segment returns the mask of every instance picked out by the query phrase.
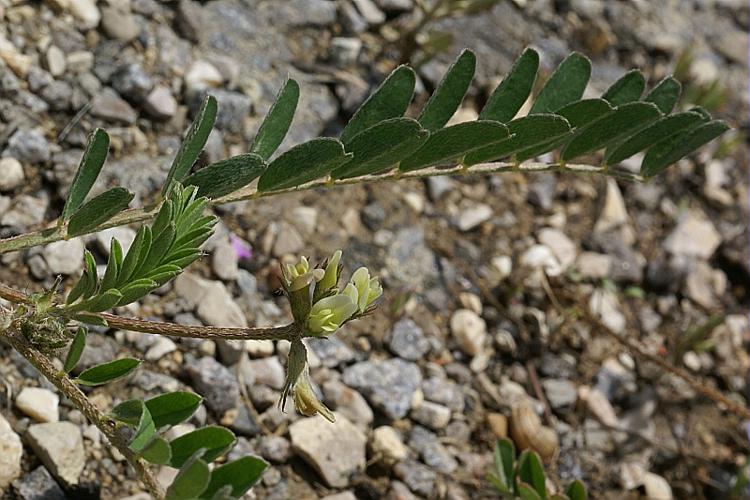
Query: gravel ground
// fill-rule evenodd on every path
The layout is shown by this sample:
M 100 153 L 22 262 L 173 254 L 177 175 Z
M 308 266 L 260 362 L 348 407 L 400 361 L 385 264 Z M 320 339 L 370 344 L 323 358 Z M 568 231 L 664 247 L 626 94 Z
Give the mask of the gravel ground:
M 188 426 L 220 421 L 241 436 L 232 456 L 255 452 L 273 464 L 251 495 L 268 499 L 491 498 L 486 478 L 495 436 L 506 436 L 512 410 L 527 400 L 558 437 L 559 449 L 549 466 L 555 482 L 582 477 L 594 498 L 724 498 L 749 449 L 742 421 L 697 393 L 683 381 L 621 347 L 604 329 L 640 340 L 650 353 L 669 359 L 739 403 L 745 404 L 748 367 L 748 292 L 746 110 L 748 4 L 743 0 L 599 1 L 595 0 L 506 0 L 481 16 L 440 20 L 435 27 L 454 36 L 452 48 L 419 68 L 421 89 L 430 89 L 462 47 L 476 51 L 479 74 L 459 115 L 471 118 L 525 45 L 540 50 L 544 72 L 575 49 L 593 58 L 592 93 L 601 91 L 631 67 L 641 67 L 652 84 L 673 71 L 681 54 L 688 95 L 697 102 L 717 80 L 728 96 L 711 110 L 738 130 L 645 185 L 549 174 L 446 178 L 310 191 L 220 207 L 222 222 L 207 246 L 209 255 L 170 285 L 120 313 L 192 324 L 265 326 L 288 322 L 289 308 L 274 292 L 279 261 L 304 253 L 316 261 L 343 247 L 345 274 L 363 264 L 382 277 L 386 298 L 373 316 L 346 326 L 332 339 L 310 342 L 312 376 L 325 402 L 337 412 L 337 424 L 277 410 L 288 345 L 253 341 L 245 345 L 160 338 L 115 330 L 91 336 L 80 369 L 128 353 L 146 360 L 132 378 L 87 392 L 105 410 L 123 400 L 183 388 L 201 393 L 206 402 Z M 32 229 L 58 216 L 88 131 L 99 125 L 110 132 L 113 154 L 94 190 L 118 184 L 137 192 L 135 204 L 146 203 L 162 183 L 182 133 L 207 90 L 217 97 L 221 111 L 202 161 L 209 162 L 244 151 L 287 74 L 301 82 L 301 104 L 284 148 L 322 134 L 337 134 L 356 107 L 397 62 L 399 54 L 388 35 L 413 16 L 413 0 L 229 0 L 162 2 L 151 0 L 59 0 L 21 2 L 0 0 L 0 238 Z M 125 461 L 87 421 L 19 356 L 0 344 L 0 489 L 6 498 L 139 498 L 139 487 Z M 0 280 L 23 290 L 41 290 L 61 274 L 67 287 L 80 273 L 84 245 L 104 263 L 110 236 L 132 240 L 134 228 L 123 228 L 0 257 Z

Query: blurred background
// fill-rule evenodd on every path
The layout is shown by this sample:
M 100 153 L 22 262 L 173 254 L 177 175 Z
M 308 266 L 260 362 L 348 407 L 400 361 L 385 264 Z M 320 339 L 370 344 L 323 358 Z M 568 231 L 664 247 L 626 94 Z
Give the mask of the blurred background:
M 356 108 L 398 63 L 412 63 L 419 77 L 414 109 L 419 109 L 454 58 L 467 46 L 477 53 L 477 77 L 453 122 L 472 120 L 525 46 L 539 50 L 543 79 L 574 49 L 592 58 L 593 74 L 586 96 L 597 96 L 632 67 L 647 74 L 649 89 L 670 73 L 683 83 L 682 109 L 700 105 L 735 128 L 647 185 L 551 173 L 445 178 L 315 190 L 220 207 L 222 222 L 208 245 L 208 255 L 185 276 L 122 313 L 199 325 L 280 325 L 290 318 L 285 301 L 276 295 L 278 263 L 301 253 L 319 262 L 337 248 L 344 249 L 345 274 L 363 264 L 382 277 L 385 298 L 374 316 L 348 325 L 333 338 L 310 343 L 314 379 L 325 402 L 339 413 L 336 428 L 316 416 L 312 441 L 292 431 L 300 416 L 276 408 L 288 346 L 257 342 L 245 345 L 168 339 L 116 331 L 91 336 L 80 369 L 129 352 L 147 360 L 134 378 L 88 392 L 102 409 L 126 399 L 189 387 L 207 398 L 194 423 L 219 422 L 241 435 L 233 456 L 257 452 L 273 464 L 254 491 L 255 499 L 493 498 L 495 494 L 487 480 L 495 437 L 506 437 L 513 408 L 526 399 L 557 436 L 556 453 L 547 463 L 554 485 L 581 478 L 597 498 L 739 498 L 748 451 L 746 423 L 696 393 L 683 381 L 623 348 L 604 329 L 633 339 L 744 405 L 748 381 L 747 59 L 749 11 L 745 0 L 208 0 L 28 0 L 0 0 L 0 238 L 34 229 L 58 216 L 90 129 L 104 127 L 112 139 L 112 153 L 95 190 L 118 184 L 136 192 L 135 206 L 148 202 L 161 186 L 184 131 L 207 91 L 219 101 L 219 116 L 200 165 L 246 151 L 259 124 L 287 75 L 301 82 L 300 106 L 282 150 L 318 135 L 337 135 Z M 125 498 L 140 491 L 125 461 L 69 403 L 50 397 L 20 405 L 16 398 L 25 386 L 51 389 L 21 357 L 0 345 L 0 414 L 0 486 L 5 498 Z M 120 229 L 0 257 L 0 280 L 27 291 L 40 290 L 62 274 L 68 287 L 80 272 L 84 245 L 104 263 L 111 235 L 132 242 L 133 228 Z M 72 422 L 85 453 L 54 440 L 14 453 L 3 433 L 25 434 L 36 422 L 56 420 Z M 43 455 L 55 456 L 58 466 L 42 465 Z

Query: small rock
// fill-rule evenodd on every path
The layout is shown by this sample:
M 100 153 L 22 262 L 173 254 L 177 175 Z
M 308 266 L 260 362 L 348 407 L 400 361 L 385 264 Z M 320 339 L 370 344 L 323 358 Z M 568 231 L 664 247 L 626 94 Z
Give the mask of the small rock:
M 605 203 L 601 213 L 598 218 L 594 228 L 594 232 L 606 232 L 612 229 L 616 229 L 628 223 L 628 215 L 624 200 L 616 181 L 612 179 L 608 179 Z
M 707 262 L 699 261 L 692 265 L 685 281 L 685 292 L 688 297 L 701 306 L 707 309 L 713 308 L 719 305 L 720 299 L 725 293 L 727 285 L 727 276 L 720 270 L 715 270 Z
M 20 500 L 66 500 L 66 496 L 58 484 L 44 466 L 40 466 L 27 474 L 19 481 L 14 483 L 15 491 Z M 0 489 L 3 485 L 0 481 Z
M 68 54 L 66 57 L 66 64 L 68 72 L 74 74 L 85 74 L 93 68 L 94 58 L 93 52 L 87 51 L 76 51 Z
M 745 49 L 748 45 L 748 33 L 741 30 L 731 30 L 723 33 L 717 44 L 717 48 L 722 55 L 731 61 L 735 63 L 743 66 L 747 65 L 747 53 Z
M 355 494 L 350 491 L 345 491 L 347 492 L 343 492 L 325 496 L 320 499 L 322 500 L 357 500 Z
M 352 0 L 354 4 L 364 20 L 371 26 L 382 24 L 386 19 L 385 15 L 372 0 Z
M 66 2 L 68 10 L 81 22 L 82 27 L 89 29 L 95 28 L 100 22 L 101 15 L 96 5 L 96 0 L 70 0 Z
M 331 40 L 330 55 L 331 60 L 338 68 L 345 68 L 356 63 L 362 48 L 362 42 L 359 38 L 341 37 L 335 37 Z
M 406 318 L 399 321 L 395 324 L 388 338 L 388 344 L 391 351 L 398 356 L 411 361 L 415 361 L 423 358 L 430 350 L 430 343 L 419 326 L 410 319 Z
M 373 430 L 370 445 L 373 455 L 378 456 L 381 461 L 387 465 L 392 465 L 408 458 L 409 449 L 403 442 L 401 436 L 395 428 L 388 426 L 381 426 Z
M 286 19 L 289 24 L 293 26 L 328 26 L 336 22 L 336 3 L 325 0 L 289 0 L 288 5 L 290 10 L 287 15 Z
M 437 474 L 430 468 L 414 460 L 408 460 L 398 464 L 394 467 L 394 471 L 397 477 L 401 479 L 413 492 L 428 498 L 434 498 L 435 483 L 437 479 Z
M 341 415 L 337 415 L 335 423 L 331 424 L 321 417 L 304 418 L 293 423 L 289 429 L 289 433 L 294 451 L 316 470 L 330 487 L 346 487 L 349 483 L 349 477 L 354 473 L 364 469 L 366 462 L 365 450 L 367 440 L 361 430 Z
M 16 398 L 15 403 L 19 410 L 37 421 L 42 423 L 59 421 L 59 398 L 57 394 L 47 389 L 31 387 L 25 387 Z
M 158 361 L 168 354 L 177 350 L 177 345 L 170 339 L 168 337 L 160 336 L 148 350 L 145 354 L 145 358 L 149 361 Z
M 539 233 L 539 242 L 551 249 L 561 267 L 566 270 L 575 260 L 577 255 L 577 249 L 575 244 L 560 230 L 552 228 L 543 228 Z
M 446 406 L 455 412 L 462 413 L 465 406 L 464 395 L 461 386 L 450 380 L 438 376 L 434 376 L 425 380 L 422 385 L 423 394 L 425 399 L 432 402 L 439 403 Z
M 559 409 L 571 406 L 577 401 L 577 388 L 571 381 L 563 379 L 547 379 L 542 381 L 542 386 L 545 392 L 545 394 L 550 404 L 553 409 Z
M 606 326 L 616 333 L 622 333 L 626 326 L 626 319 L 620 310 L 619 301 L 615 293 L 598 289 L 591 294 L 589 301 L 589 308 L 592 313 L 598 316 Z
M 23 163 L 37 164 L 49 161 L 50 157 L 50 150 L 48 142 L 41 130 L 37 129 L 27 130 L 19 129 L 9 138 L 7 147 L 3 154 L 4 157 L 12 157 Z
M 122 41 L 128 42 L 136 38 L 140 32 L 140 28 L 135 18 L 130 12 L 126 12 L 112 6 L 102 7 L 101 14 L 101 26 L 104 32 L 111 38 Z
M 4 490 L 10 483 L 20 476 L 22 469 L 21 462 L 23 454 L 23 446 L 20 438 L 12 429 L 10 425 L 4 417 L 0 413 L 0 491 Z
M 493 215 L 493 211 L 489 205 L 479 203 L 475 205 L 462 210 L 458 215 L 455 222 L 458 229 L 465 232 L 473 229 L 490 219 Z
M 262 457 L 274 463 L 283 463 L 287 461 L 291 454 L 291 444 L 286 438 L 279 436 L 266 436 L 261 439 L 258 450 Z
M 536 181 L 531 184 L 527 196 L 529 202 L 545 211 L 551 210 L 554 199 L 556 187 L 556 179 L 554 175 L 550 174 L 543 174 L 538 176 Z
M 481 352 L 483 348 L 487 334 L 485 321 L 473 311 L 466 309 L 459 309 L 452 314 L 450 324 L 451 330 L 459 347 L 467 354 L 471 356 L 475 356 Z
M 90 114 L 107 121 L 129 124 L 134 124 L 137 118 L 137 113 L 126 101 L 121 98 L 112 90 L 105 89 L 93 97 L 91 104 Z
M 222 280 L 228 281 L 237 279 L 239 271 L 237 254 L 232 244 L 228 241 L 224 241 L 216 246 L 213 251 L 211 263 L 215 274 Z
M 508 419 L 505 415 L 498 413 L 487 413 L 487 421 L 491 430 L 492 430 L 494 436 L 499 439 L 503 439 L 508 437 Z
M 428 401 L 424 401 L 419 406 L 412 410 L 411 415 L 412 419 L 432 429 L 437 430 L 446 427 L 450 421 L 451 417 L 451 411 L 448 407 Z
M 82 434 L 79 427 L 70 422 L 54 422 L 33 425 L 29 427 L 26 434 L 29 444 L 37 456 L 51 473 L 54 476 L 66 486 L 74 486 L 78 484 L 80 476 L 84 468 L 86 460 L 84 451 Z
M 590 279 L 601 279 L 608 276 L 612 267 L 612 259 L 609 255 L 592 252 L 582 252 L 578 257 L 576 261 L 576 268 L 581 273 L 582 277 Z
M 223 414 L 228 410 L 236 407 L 240 396 L 240 387 L 234 374 L 214 359 L 209 357 L 203 357 L 196 362 L 187 364 L 188 370 L 196 390 L 203 396 L 208 407 L 218 414 Z
M 252 104 L 250 98 L 246 95 L 240 92 L 221 89 L 213 89 L 210 94 L 217 100 L 218 112 L 215 123 L 215 127 L 221 130 L 225 130 L 230 132 L 239 133 L 243 131 L 246 118 L 249 116 Z M 196 112 L 206 92 L 206 91 L 196 93 L 194 98 L 189 101 L 192 112 Z
M 372 410 L 364 398 L 361 394 L 335 379 L 326 380 L 322 385 L 322 390 L 325 397 L 325 401 L 338 413 L 343 415 L 354 423 L 366 426 L 372 423 L 374 416 Z
M 147 95 L 144 105 L 145 111 L 152 117 L 159 120 L 168 120 L 175 116 L 177 109 L 177 102 L 168 86 L 158 85 Z
M 520 258 L 520 264 L 531 269 L 543 269 L 548 276 L 553 277 L 562 275 L 563 269 L 551 249 L 545 245 L 538 244 L 533 245 L 522 254 Z
M 711 257 L 721 242 L 721 238 L 711 221 L 706 218 L 703 214 L 696 211 L 690 211 L 680 219 L 679 223 L 666 239 L 664 243 L 664 248 L 669 252 L 674 255 L 707 259 Z
M 302 250 L 305 246 L 305 241 L 294 226 L 286 223 L 281 223 L 278 228 L 278 233 L 274 243 L 272 252 L 274 256 L 281 257 L 285 255 L 296 254 Z
M 45 56 L 45 63 L 48 70 L 52 76 L 59 77 L 65 73 L 66 65 L 66 60 L 65 55 L 62 50 L 55 45 L 50 45 Z
M 233 299 L 230 293 L 222 282 L 216 281 L 209 284 L 205 289 L 205 293 L 201 297 L 196 312 L 197 316 L 208 325 L 219 326 L 246 327 L 247 323 L 246 319 L 241 309 Z
M 223 82 L 224 78 L 217 68 L 210 63 L 204 60 L 196 60 L 187 71 L 184 78 L 186 86 L 188 90 L 201 90 L 207 88 L 218 87 Z
M 262 384 L 277 390 L 281 390 L 285 382 L 285 370 L 277 356 L 247 361 L 245 363 L 246 369 L 253 373 L 255 383 Z
M 379 8 L 387 12 L 407 12 L 412 10 L 414 6 L 413 0 L 375 0 Z
M 11 191 L 19 187 L 24 183 L 25 177 L 23 168 L 20 162 L 16 159 L 12 157 L 6 157 L 4 158 L 0 158 L 0 191 Z
M 643 483 L 647 498 L 657 500 L 671 500 L 673 496 L 671 488 L 668 482 L 663 477 L 648 471 L 643 477 Z
M 433 469 L 441 473 L 449 474 L 455 470 L 458 465 L 455 459 L 445 446 L 440 442 L 435 434 L 420 426 L 415 426 L 412 430 L 409 441 L 409 446 L 420 454 L 424 462 Z
M 51 273 L 56 275 L 58 274 L 73 275 L 78 273 L 83 268 L 83 258 L 85 247 L 82 238 L 75 238 L 68 240 L 63 240 L 51 243 L 43 248 L 42 253 Z
M 416 364 L 399 359 L 390 359 L 385 361 L 368 361 L 355 364 L 345 369 L 343 376 L 343 382 L 347 385 L 360 391 L 374 407 L 383 412 L 388 418 L 395 419 L 403 418 L 409 411 L 412 405 L 414 394 L 420 386 L 422 381 L 421 372 Z
M 140 64 L 136 63 L 131 63 L 122 66 L 117 69 L 112 76 L 111 81 L 112 86 L 120 95 L 134 103 L 139 103 L 145 100 L 154 87 L 154 82 L 150 74 L 144 70 Z
M 0 225 L 12 227 L 18 231 L 22 231 L 27 228 L 41 224 L 44 220 L 46 211 L 50 200 L 45 196 L 38 196 L 22 195 L 16 197 L 9 210 L 4 213 L 0 219 Z

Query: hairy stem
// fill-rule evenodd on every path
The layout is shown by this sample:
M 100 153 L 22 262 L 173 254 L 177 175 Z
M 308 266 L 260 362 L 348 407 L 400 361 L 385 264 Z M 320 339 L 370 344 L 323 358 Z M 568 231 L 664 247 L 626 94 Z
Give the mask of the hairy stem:
M 88 420 L 97 427 L 128 461 L 135 471 L 138 477 L 153 498 L 160 499 L 164 497 L 163 490 L 149 469 L 145 461 L 136 456 L 129 448 L 126 439 L 118 430 L 116 422 L 101 411 L 93 404 L 65 372 L 57 369 L 50 359 L 44 354 L 36 349 L 16 330 L 0 331 L 0 339 L 6 342 L 27 360 L 85 415 Z
M 552 164 L 531 162 L 518 165 L 506 162 L 494 162 L 465 167 L 460 165 L 444 168 L 433 167 L 410 172 L 394 171 L 379 175 L 336 180 L 320 179 L 297 187 L 272 191 L 260 192 L 254 187 L 246 187 L 228 195 L 211 200 L 211 206 L 271 196 L 286 193 L 321 188 L 407 179 L 419 179 L 438 176 L 476 174 L 489 174 L 509 172 L 537 172 L 554 171 L 583 174 L 595 174 L 606 175 L 634 182 L 644 182 L 646 179 L 640 175 L 604 167 L 579 164 Z M 66 227 L 58 227 L 54 221 L 48 228 L 0 240 L 0 254 L 25 249 L 66 239 Z M 130 209 L 122 212 L 104 224 L 92 229 L 87 233 L 94 233 L 107 228 L 120 226 L 152 219 L 158 211 L 158 209 Z

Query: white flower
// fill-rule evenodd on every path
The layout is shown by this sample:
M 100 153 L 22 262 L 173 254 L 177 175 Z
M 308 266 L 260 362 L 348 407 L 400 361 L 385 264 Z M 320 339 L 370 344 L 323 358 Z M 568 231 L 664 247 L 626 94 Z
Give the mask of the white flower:
M 363 313 L 374 301 L 382 295 L 382 288 L 377 278 L 371 278 L 367 267 L 361 267 L 352 274 L 351 283 L 356 288 L 357 294 L 357 303 L 359 312 Z
M 327 334 L 335 331 L 358 310 L 357 304 L 350 295 L 344 294 L 338 294 L 333 296 L 324 298 L 315 303 L 312 307 L 307 322 L 307 328 L 311 334 Z

